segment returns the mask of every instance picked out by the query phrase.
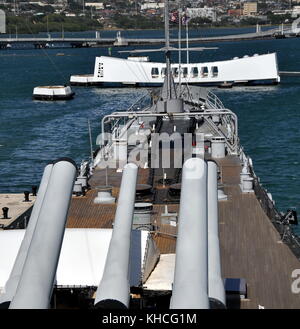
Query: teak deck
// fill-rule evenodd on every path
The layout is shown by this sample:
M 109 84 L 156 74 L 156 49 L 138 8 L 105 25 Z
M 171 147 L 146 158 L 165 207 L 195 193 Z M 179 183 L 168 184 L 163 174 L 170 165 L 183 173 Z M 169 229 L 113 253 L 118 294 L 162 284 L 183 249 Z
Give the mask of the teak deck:
M 293 270 L 300 268 L 299 260 L 293 254 L 287 245 L 281 242 L 281 237 L 263 210 L 254 193 L 242 193 L 239 186 L 241 166 L 238 157 L 231 156 L 218 161 L 221 172 L 221 183 L 228 197 L 228 201 L 219 201 L 219 228 L 222 270 L 223 278 L 245 278 L 247 286 L 247 298 L 241 301 L 241 308 L 257 308 L 261 306 L 267 308 L 300 308 L 300 294 L 294 294 L 291 290 Z M 67 227 L 80 228 L 112 228 L 116 205 L 93 205 L 93 199 L 97 192 L 94 188 L 98 185 L 105 185 L 105 170 L 96 170 L 94 175 L 90 181 L 92 188 L 85 197 L 74 197 L 71 204 Z M 158 226 L 158 232 L 152 233 L 161 253 L 175 253 L 176 241 L 176 227 L 168 225 L 161 225 L 160 216 L 164 211 L 164 204 L 155 204 L 153 208 L 152 223 L 155 219 Z M 113 195 L 117 197 L 121 179 L 121 173 L 117 173 L 115 170 L 109 169 L 109 185 L 113 186 Z M 149 173 L 149 169 L 140 169 L 138 183 L 146 183 Z M 168 204 L 169 212 L 179 212 L 179 204 Z

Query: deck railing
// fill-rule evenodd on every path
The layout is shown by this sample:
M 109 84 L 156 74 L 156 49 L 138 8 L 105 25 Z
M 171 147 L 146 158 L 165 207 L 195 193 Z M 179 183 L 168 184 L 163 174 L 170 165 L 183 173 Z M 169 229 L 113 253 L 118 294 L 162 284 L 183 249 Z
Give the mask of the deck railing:
M 207 94 L 207 100 L 206 102 L 209 107 L 216 109 L 220 109 L 224 108 L 224 106 L 220 99 L 213 93 L 210 91 L 208 91 Z
M 144 94 L 135 101 L 125 112 L 131 112 L 138 111 L 143 108 L 150 103 L 151 98 L 149 92 L 145 93 L 147 94 Z M 121 118 L 120 118 L 116 120 L 115 120 L 114 124 L 111 128 L 111 132 L 115 132 L 120 123 Z M 118 137 L 117 135 L 116 137 Z

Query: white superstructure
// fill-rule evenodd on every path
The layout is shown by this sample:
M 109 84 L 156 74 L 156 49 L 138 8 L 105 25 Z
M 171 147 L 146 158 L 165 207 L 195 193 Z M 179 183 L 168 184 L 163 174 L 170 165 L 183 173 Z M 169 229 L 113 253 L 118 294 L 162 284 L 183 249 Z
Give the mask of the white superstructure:
M 277 84 L 280 80 L 278 69 L 276 53 L 260 55 L 246 56 L 240 58 L 236 57 L 230 60 L 212 62 L 181 64 L 181 77 L 179 77 L 179 64 L 172 64 L 171 67 L 175 83 L 181 82 L 191 84 L 215 84 L 219 85 L 225 82 L 231 82 L 235 84 L 252 82 L 257 83 L 261 81 L 265 81 Z M 117 84 L 142 85 L 159 85 L 163 83 L 166 69 L 166 65 L 163 63 L 135 60 L 131 58 L 126 59 L 113 57 L 102 56 L 96 57 L 94 71 L 94 75 L 72 75 L 70 80 L 71 84 Z

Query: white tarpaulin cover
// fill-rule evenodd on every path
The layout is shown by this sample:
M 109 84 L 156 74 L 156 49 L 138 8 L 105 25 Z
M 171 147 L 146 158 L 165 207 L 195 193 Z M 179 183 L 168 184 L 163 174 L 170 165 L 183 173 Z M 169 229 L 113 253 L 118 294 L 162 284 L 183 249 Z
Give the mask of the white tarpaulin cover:
M 112 229 L 66 229 L 59 261 L 57 272 L 57 280 L 56 285 L 61 286 L 98 286 L 102 276 L 105 264 L 106 257 L 112 233 Z M 23 238 L 25 230 L 4 230 L 0 232 L 0 292 L 8 279 Z M 140 278 L 147 240 L 148 232 L 144 231 L 133 231 L 132 238 L 132 251 L 136 257 L 131 267 L 135 273 L 131 273 L 131 281 L 136 277 Z
M 175 260 L 175 254 L 162 254 L 164 255 L 160 255 L 160 259 L 157 265 L 147 280 L 144 285 L 144 288 L 147 290 L 171 291 L 174 278 Z

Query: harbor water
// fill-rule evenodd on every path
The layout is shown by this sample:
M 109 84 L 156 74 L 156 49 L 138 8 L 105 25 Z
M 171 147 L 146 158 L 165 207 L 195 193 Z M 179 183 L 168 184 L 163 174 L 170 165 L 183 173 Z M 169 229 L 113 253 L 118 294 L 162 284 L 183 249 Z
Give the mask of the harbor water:
M 102 116 L 116 110 L 124 110 L 130 106 L 132 102 L 145 93 L 148 89 L 111 89 L 72 87 L 76 94 L 74 100 L 58 102 L 44 102 L 32 100 L 32 91 L 35 86 L 67 83 L 71 74 L 84 74 L 93 72 L 95 56 L 108 54 L 108 48 L 81 48 L 45 49 L 35 50 L 23 45 L 18 49 L 0 50 L 0 193 L 11 192 L 21 192 L 40 182 L 43 169 L 48 161 L 64 156 L 72 157 L 79 163 L 84 158 L 88 158 L 90 154 L 88 127 L 88 120 L 90 120 L 94 142 L 100 130 L 100 124 Z M 279 86 L 245 87 L 235 87 L 231 89 L 213 89 L 225 106 L 235 112 L 239 119 L 239 136 L 246 153 L 252 158 L 256 174 L 260 177 L 264 186 L 272 195 L 276 205 L 282 212 L 292 207 L 300 209 L 299 185 L 300 141 L 300 77 L 284 77 Z M 205 44 L 204 46 L 220 48 L 214 50 L 194 53 L 190 53 L 190 62 L 197 62 L 229 59 L 238 56 L 277 52 L 279 69 L 283 71 L 300 71 L 300 38 L 277 40 L 264 40 L 216 43 Z M 130 36 L 152 37 L 160 33 L 153 31 L 130 31 Z M 191 36 L 206 36 L 218 33 L 222 35 L 222 30 L 192 31 Z M 150 58 L 157 61 L 163 61 L 163 54 L 151 53 Z M 118 52 L 121 48 L 113 47 L 112 56 L 121 56 Z M 233 30 L 224 29 L 223 34 L 233 33 Z M 114 32 L 106 32 L 108 36 Z

